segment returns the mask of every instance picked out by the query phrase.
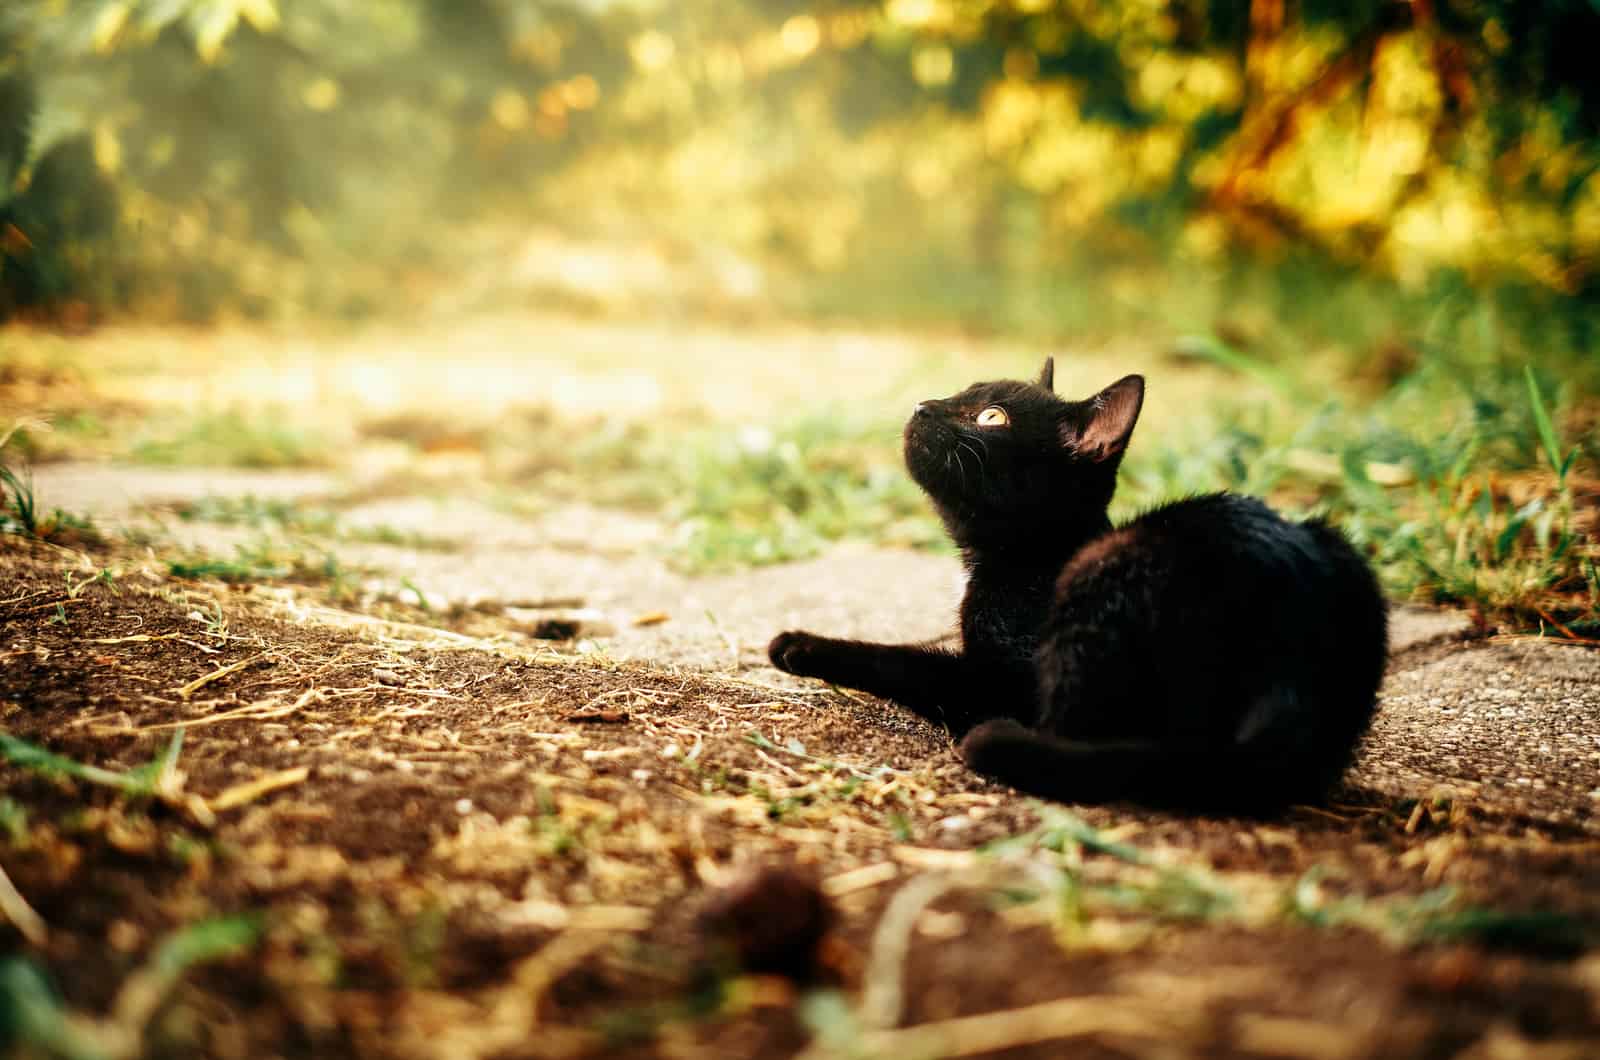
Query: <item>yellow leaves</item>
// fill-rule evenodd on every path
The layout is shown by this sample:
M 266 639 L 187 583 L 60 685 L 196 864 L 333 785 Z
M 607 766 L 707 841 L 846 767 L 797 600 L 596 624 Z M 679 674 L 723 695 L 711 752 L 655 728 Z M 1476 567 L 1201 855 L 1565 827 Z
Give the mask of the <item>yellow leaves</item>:
M 944 5 L 935 0 L 890 0 L 886 8 L 886 14 L 890 21 L 907 27 L 924 27 L 934 23 L 943 15 L 948 13 Z
M 495 94 L 490 103 L 490 114 L 495 123 L 509 131 L 521 130 L 529 124 L 531 117 L 531 109 L 526 98 L 517 90 L 510 88 L 503 88 Z
M 239 10 L 231 4 L 216 3 L 200 10 L 191 20 L 196 50 L 202 61 L 208 65 L 214 64 L 220 56 L 223 45 L 236 26 L 239 18 Z
M 987 149 L 991 155 L 1005 154 L 1021 145 L 1041 120 L 1045 107 L 1046 89 L 1029 84 L 1007 81 L 997 85 L 989 94 L 981 116 Z
M 270 33 L 278 27 L 280 19 L 275 0 L 213 0 L 196 8 L 189 16 L 190 27 L 194 35 L 196 51 L 205 64 L 213 64 L 220 58 L 224 45 L 242 20 L 260 33 Z
M 834 48 L 842 50 L 852 48 L 860 44 L 870 35 L 873 25 L 873 16 L 864 10 L 857 9 L 837 12 L 830 16 L 827 23 L 828 43 Z
M 92 143 L 93 153 L 97 166 L 103 173 L 114 175 L 122 169 L 123 153 L 120 141 L 109 122 L 102 121 L 95 126 Z
M 274 0 L 235 0 L 239 13 L 253 28 L 262 33 L 270 33 L 278 27 L 281 19 Z
M 597 105 L 601 94 L 600 86 L 592 75 L 580 74 L 575 77 L 548 85 L 532 101 L 522 92 L 510 86 L 499 89 L 489 103 L 489 115 L 494 125 L 505 132 L 519 132 L 530 127 L 539 135 L 547 139 L 557 139 L 566 132 L 569 113 L 589 110 Z
M 307 83 L 301 91 L 301 101 L 308 109 L 318 112 L 328 112 L 337 106 L 341 95 L 341 89 L 337 82 L 327 77 L 319 77 Z
M 914 79 L 923 87 L 937 87 L 949 83 L 953 77 L 955 65 L 954 53 L 949 46 L 941 44 L 920 46 L 912 54 L 912 71 Z
M 1207 110 L 1232 108 L 1242 96 L 1243 86 L 1236 66 L 1230 61 L 1207 55 L 1187 56 L 1157 50 L 1137 68 L 1136 97 L 1143 106 L 1162 112 L 1169 119 L 1186 122 L 1194 120 Z
M 704 59 L 706 78 L 716 87 L 726 89 L 737 85 L 744 79 L 745 64 L 738 48 L 726 43 L 718 43 L 707 50 Z
M 1399 118 L 1391 118 L 1371 124 L 1363 149 L 1362 170 L 1369 183 L 1375 178 L 1386 180 L 1398 176 L 1406 176 L 1419 172 L 1426 162 L 1429 140 L 1428 126 L 1419 121 Z
M 791 56 L 796 59 L 803 59 L 815 51 L 822 39 L 822 26 L 814 16 L 802 14 L 791 17 L 782 26 L 779 36 L 782 47 Z
M 600 89 L 597 81 L 590 74 L 581 74 L 556 86 L 556 91 L 565 107 L 572 110 L 581 111 L 591 109 L 598 103 L 600 96 Z
M 676 53 L 676 45 L 671 37 L 657 30 L 649 30 L 634 37 L 629 43 L 629 53 L 636 67 L 647 73 L 660 71 L 670 64 Z
M 510 54 L 537 67 L 552 70 L 560 66 L 565 44 L 561 34 L 548 26 L 540 25 L 522 32 L 513 40 Z
M 126 23 L 132 7 L 128 2 L 114 2 L 103 5 L 92 25 L 90 39 L 95 52 L 103 54 L 111 51 L 118 36 Z
M 907 179 L 914 191 L 924 200 L 933 201 L 943 197 L 950 190 L 954 176 L 949 165 L 941 157 L 926 155 L 915 159 L 907 166 Z

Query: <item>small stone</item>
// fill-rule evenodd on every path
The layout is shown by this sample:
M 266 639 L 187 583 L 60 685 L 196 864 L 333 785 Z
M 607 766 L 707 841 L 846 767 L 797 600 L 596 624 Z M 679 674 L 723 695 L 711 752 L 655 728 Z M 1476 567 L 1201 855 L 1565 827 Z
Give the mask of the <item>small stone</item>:
M 128 920 L 119 919 L 112 922 L 107 929 L 107 942 L 114 949 L 125 953 L 132 952 L 139 948 L 143 938 L 143 933 L 139 927 Z
M 698 919 L 713 961 L 730 959 L 747 972 L 783 975 L 802 982 L 816 978 L 822 945 L 837 916 L 813 875 L 792 866 L 773 866 L 749 871 L 707 899 Z

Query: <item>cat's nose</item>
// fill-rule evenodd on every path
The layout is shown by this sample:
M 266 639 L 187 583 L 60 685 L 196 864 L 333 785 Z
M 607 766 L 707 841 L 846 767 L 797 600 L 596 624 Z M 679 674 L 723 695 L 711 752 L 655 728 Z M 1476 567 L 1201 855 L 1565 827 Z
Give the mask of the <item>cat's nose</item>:
M 918 403 L 915 407 L 914 412 L 914 417 L 931 416 L 933 412 L 932 403 L 927 401 L 923 401 Z

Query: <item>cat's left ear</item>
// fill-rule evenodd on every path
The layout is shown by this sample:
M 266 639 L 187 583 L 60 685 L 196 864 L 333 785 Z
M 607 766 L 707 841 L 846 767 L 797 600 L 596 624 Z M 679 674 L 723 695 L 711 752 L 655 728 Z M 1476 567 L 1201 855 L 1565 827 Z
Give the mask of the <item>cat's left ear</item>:
M 1037 385 L 1047 390 L 1053 391 L 1053 384 L 1054 362 L 1053 356 L 1047 356 L 1044 363 Z
M 1090 409 L 1088 422 L 1067 440 L 1079 455 L 1098 461 L 1104 461 L 1117 455 L 1125 449 L 1141 410 L 1145 386 L 1141 375 L 1129 375 L 1101 391 L 1088 402 Z

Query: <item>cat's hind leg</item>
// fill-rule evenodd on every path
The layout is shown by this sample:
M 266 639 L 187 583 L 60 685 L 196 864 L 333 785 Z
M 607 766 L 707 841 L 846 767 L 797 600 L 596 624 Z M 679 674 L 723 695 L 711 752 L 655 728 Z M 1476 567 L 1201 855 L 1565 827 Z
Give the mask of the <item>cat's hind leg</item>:
M 1089 743 L 1069 741 L 1037 732 L 1008 719 L 982 723 L 965 736 L 959 750 L 970 769 L 1027 793 L 1064 802 L 1093 804 L 1128 801 L 1161 808 L 1255 814 L 1274 813 L 1295 802 L 1312 801 L 1323 794 L 1291 758 L 1242 747 L 1178 748 L 1142 743 Z

